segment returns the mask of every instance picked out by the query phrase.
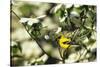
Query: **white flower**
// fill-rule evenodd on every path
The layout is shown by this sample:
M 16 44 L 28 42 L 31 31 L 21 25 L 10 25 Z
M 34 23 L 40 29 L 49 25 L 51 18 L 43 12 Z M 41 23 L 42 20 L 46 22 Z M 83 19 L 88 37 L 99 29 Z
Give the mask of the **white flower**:
M 31 25 L 35 23 L 39 23 L 40 20 L 38 19 L 44 19 L 42 18 L 46 17 L 46 15 L 44 15 L 34 18 L 21 18 L 19 21 L 19 22 L 24 23 L 26 23 L 27 21 L 28 25 Z
M 62 28 L 60 27 L 59 26 L 56 32 L 57 35 L 60 31 L 61 33 Z
M 30 18 L 29 22 L 28 20 L 28 25 L 31 25 L 35 23 L 39 23 L 39 19 L 35 18 L 35 19 Z
M 60 4 L 56 6 L 54 10 L 54 14 L 55 13 L 62 7 L 62 4 Z
M 71 14 L 71 16 L 79 16 L 78 12 L 74 11 L 72 11 Z
M 36 60 L 37 62 L 41 61 L 45 62 L 48 58 L 49 57 L 45 54 Z
M 29 20 L 29 18 L 21 18 L 19 21 L 19 22 L 24 23 L 28 22 Z
M 85 40 L 83 40 L 84 45 L 85 44 L 89 42 L 89 40 L 86 36 Z
M 66 63 L 73 63 L 77 61 L 79 59 L 80 55 L 79 53 L 74 53 L 70 54 L 68 59 L 65 60 Z
M 43 37 L 47 40 L 50 38 L 48 37 L 50 36 L 46 35 Z
M 32 25 L 34 23 L 38 23 L 40 21 L 36 18 L 34 19 L 32 18 L 21 18 L 19 21 L 19 22 L 24 23 L 28 22 L 28 25 Z
M 46 15 L 42 15 L 38 17 L 37 18 L 37 19 L 41 19 L 46 17 Z

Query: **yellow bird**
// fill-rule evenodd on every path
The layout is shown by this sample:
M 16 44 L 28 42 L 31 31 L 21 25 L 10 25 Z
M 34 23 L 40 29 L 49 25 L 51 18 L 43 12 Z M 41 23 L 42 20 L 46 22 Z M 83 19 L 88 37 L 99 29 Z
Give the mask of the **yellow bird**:
M 63 35 L 61 35 L 58 39 L 58 45 L 59 43 L 60 47 L 65 48 L 65 49 L 70 47 L 71 43 L 70 45 L 71 39 L 72 38 L 68 38 Z

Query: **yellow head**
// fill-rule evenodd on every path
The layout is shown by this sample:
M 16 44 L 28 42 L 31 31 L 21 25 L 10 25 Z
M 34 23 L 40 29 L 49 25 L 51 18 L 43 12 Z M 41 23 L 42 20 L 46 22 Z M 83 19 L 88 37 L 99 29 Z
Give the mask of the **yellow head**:
M 71 45 L 67 43 L 71 42 L 71 39 L 66 37 L 63 35 L 61 35 L 58 40 L 58 42 L 60 46 L 61 47 L 66 49 L 67 48 Z

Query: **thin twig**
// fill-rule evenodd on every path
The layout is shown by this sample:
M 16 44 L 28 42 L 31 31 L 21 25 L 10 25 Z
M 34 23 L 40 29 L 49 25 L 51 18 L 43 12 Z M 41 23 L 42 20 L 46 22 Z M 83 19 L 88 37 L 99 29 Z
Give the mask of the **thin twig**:
M 63 53 L 63 63 L 64 62 L 65 64 L 65 56 L 64 55 L 67 55 L 65 53 L 69 51 L 67 50 L 72 46 L 70 45 L 69 44 L 68 48 L 67 47 Z
M 20 20 L 20 18 L 12 9 L 11 12 L 13 12 L 18 19 Z
M 61 59 L 62 57 L 62 62 L 64 63 L 62 54 L 59 46 L 58 49 Z
M 52 57 L 47 53 L 45 51 L 39 43 L 37 39 L 32 36 L 28 31 L 28 29 L 24 26 L 26 25 L 22 24 L 27 32 L 30 36 L 32 39 L 36 41 L 38 45 L 41 49 L 47 56 Z M 11 12 L 13 12 L 20 21 L 20 18 L 12 9 Z M 56 60 L 63 61 L 61 60 L 56 58 Z

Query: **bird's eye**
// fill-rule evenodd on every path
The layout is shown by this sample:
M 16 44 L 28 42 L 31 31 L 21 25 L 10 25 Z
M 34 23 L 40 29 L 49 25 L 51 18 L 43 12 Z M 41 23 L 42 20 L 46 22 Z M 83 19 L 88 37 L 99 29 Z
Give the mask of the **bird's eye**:
M 60 36 L 57 38 L 60 39 L 62 37 Z
M 69 41 L 65 41 L 64 43 L 63 41 L 63 44 L 67 44 L 68 42 Z
M 68 42 L 63 42 L 63 44 L 66 44 Z

